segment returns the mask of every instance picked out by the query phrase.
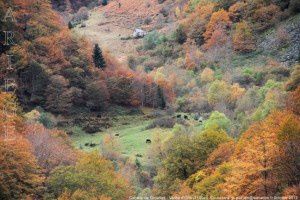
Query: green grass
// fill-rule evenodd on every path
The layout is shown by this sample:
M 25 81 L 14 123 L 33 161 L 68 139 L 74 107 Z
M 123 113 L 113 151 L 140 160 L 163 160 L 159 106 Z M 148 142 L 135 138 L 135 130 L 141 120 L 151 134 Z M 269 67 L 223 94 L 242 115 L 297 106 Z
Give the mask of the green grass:
M 81 149 L 86 152 L 95 151 L 100 151 L 101 147 L 102 141 L 105 135 L 110 135 L 115 138 L 120 146 L 118 152 L 122 157 L 126 157 L 135 160 L 137 153 L 143 156 L 138 158 L 144 166 L 145 165 L 151 164 L 151 159 L 148 159 L 148 153 L 153 145 L 156 145 L 154 140 L 158 137 L 161 141 L 165 141 L 173 135 L 173 129 L 159 128 L 150 129 L 146 130 L 146 127 L 155 119 L 150 119 L 145 116 L 150 116 L 154 109 L 147 108 L 141 109 L 143 114 L 139 114 L 129 115 L 127 110 L 123 108 L 119 107 L 115 107 L 109 111 L 110 115 L 113 116 L 111 123 L 112 123 L 112 127 L 101 132 L 94 134 L 88 134 L 83 131 L 79 127 L 75 127 L 71 128 L 72 132 L 74 133 L 71 137 L 73 144 L 77 149 Z M 202 127 L 199 123 L 193 120 L 193 115 L 186 113 L 176 113 L 175 115 L 179 114 L 188 116 L 190 120 L 187 121 L 192 132 L 200 132 Z M 85 146 L 86 143 L 93 143 L 98 145 L 94 147 Z M 146 144 L 147 139 L 151 140 L 153 144 Z M 114 135 L 119 134 L 119 137 Z
M 153 140 L 155 135 L 159 135 L 162 139 L 167 138 L 172 134 L 170 129 L 164 129 L 158 128 L 147 130 L 144 128 L 150 124 L 153 120 L 145 119 L 143 115 L 138 115 L 130 116 L 126 116 L 121 116 L 113 123 L 113 127 L 101 132 L 94 134 L 88 134 L 83 132 L 80 128 L 76 127 L 72 129 L 74 133 L 71 137 L 73 144 L 76 148 L 81 149 L 88 152 L 98 150 L 100 151 L 100 145 L 103 139 L 104 135 L 108 134 L 112 134 L 114 138 L 115 134 L 119 134 L 119 137 L 116 137 L 120 145 L 120 154 L 125 157 L 135 158 L 136 154 L 141 154 L 143 157 L 139 159 L 143 162 L 147 162 L 147 154 L 152 144 L 146 144 L 146 140 L 149 139 Z M 85 146 L 85 143 L 92 143 L 99 144 L 95 147 Z

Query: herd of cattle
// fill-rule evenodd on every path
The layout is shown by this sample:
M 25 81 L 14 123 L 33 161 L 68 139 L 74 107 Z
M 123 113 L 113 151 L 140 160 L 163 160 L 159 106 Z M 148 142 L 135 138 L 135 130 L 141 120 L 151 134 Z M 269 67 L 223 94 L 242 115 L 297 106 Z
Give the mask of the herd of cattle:
M 202 123 L 203 121 L 203 117 L 199 114 L 195 114 L 191 116 L 188 115 L 183 113 L 184 114 L 178 114 L 174 116 L 173 117 L 173 118 L 186 120 L 190 120 L 192 119 L 197 122 Z M 85 143 L 86 148 L 87 147 L 91 147 L 92 148 L 98 145 L 94 143 Z M 152 143 L 151 139 L 146 139 L 146 144 L 150 144 Z M 116 132 L 115 137 L 119 137 L 121 135 L 117 133 Z

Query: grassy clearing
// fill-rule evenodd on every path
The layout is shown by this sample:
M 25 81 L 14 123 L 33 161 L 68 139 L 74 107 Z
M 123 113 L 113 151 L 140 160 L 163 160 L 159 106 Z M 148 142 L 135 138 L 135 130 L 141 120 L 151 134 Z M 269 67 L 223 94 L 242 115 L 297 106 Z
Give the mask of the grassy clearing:
M 145 116 L 151 116 L 155 110 L 148 108 L 144 108 L 140 110 L 141 112 L 140 114 L 136 114 L 130 115 L 129 110 L 121 107 L 116 107 L 111 108 L 108 112 L 110 116 L 114 116 L 111 118 L 112 122 L 112 127 L 101 132 L 94 134 L 88 134 L 83 131 L 78 127 L 73 127 L 72 132 L 74 133 L 71 137 L 74 147 L 88 152 L 93 151 L 100 151 L 101 147 L 102 141 L 105 135 L 109 134 L 113 137 L 115 137 L 117 141 L 120 145 L 118 154 L 119 152 L 122 157 L 128 157 L 132 160 L 135 159 L 137 154 L 143 156 L 138 158 L 144 165 L 151 164 L 151 159 L 148 158 L 148 153 L 150 150 L 152 145 L 155 145 L 155 140 L 165 141 L 173 135 L 173 129 L 162 128 L 158 128 L 150 129 L 146 130 L 146 127 L 153 122 L 153 118 L 150 119 Z M 193 120 L 194 116 L 190 114 L 186 113 L 176 113 L 175 116 L 179 114 L 188 116 L 188 120 L 186 122 L 190 128 L 191 132 L 200 132 L 202 126 L 197 122 Z M 97 145 L 95 147 L 85 146 L 86 143 L 92 143 Z M 146 141 L 148 139 L 152 140 L 152 144 L 147 144 Z M 164 115 L 162 111 L 160 111 L 162 115 Z
M 146 144 L 146 140 L 149 139 L 153 141 L 155 135 L 159 135 L 163 139 L 168 137 L 172 134 L 170 129 L 164 129 L 158 128 L 147 130 L 144 129 L 153 121 L 150 119 L 145 119 L 143 115 L 138 115 L 130 116 L 132 115 L 127 115 L 118 117 L 117 121 L 114 122 L 114 126 L 102 132 L 94 134 L 88 134 L 82 131 L 80 128 L 76 127 L 72 129 L 75 134 L 71 136 L 74 146 L 79 149 L 89 152 L 89 151 L 100 150 L 100 145 L 105 134 L 111 134 L 115 137 L 115 133 L 120 135 L 116 137 L 120 145 L 120 151 L 119 153 L 123 156 L 133 158 L 138 154 L 142 155 L 141 161 L 147 161 L 147 153 L 151 145 L 150 144 Z M 86 143 L 94 143 L 98 145 L 94 147 L 85 146 Z

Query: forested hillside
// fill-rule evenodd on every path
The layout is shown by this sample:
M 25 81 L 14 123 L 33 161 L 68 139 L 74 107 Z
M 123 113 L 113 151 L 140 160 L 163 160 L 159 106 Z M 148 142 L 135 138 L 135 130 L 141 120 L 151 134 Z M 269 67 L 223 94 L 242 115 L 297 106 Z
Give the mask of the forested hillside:
M 0 89 L 0 199 L 45 199 L 74 200 L 179 199 L 254 198 L 267 199 L 282 198 L 297 199 L 300 194 L 300 0 L 144 0 L 140 1 L 122 0 L 0 0 Z

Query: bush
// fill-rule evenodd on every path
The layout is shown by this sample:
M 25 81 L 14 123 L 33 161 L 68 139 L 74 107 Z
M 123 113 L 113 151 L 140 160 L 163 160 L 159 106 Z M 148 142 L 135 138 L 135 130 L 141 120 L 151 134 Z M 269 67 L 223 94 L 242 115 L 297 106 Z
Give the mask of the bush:
M 151 124 L 146 127 L 146 129 L 152 129 L 157 127 L 166 128 L 173 128 L 175 124 L 175 120 L 172 118 L 162 118 L 154 120 Z
M 39 119 L 37 120 L 47 128 L 50 129 L 55 127 L 57 123 L 56 124 L 55 118 L 52 114 L 48 113 L 41 113 Z
M 161 45 L 157 46 L 157 50 L 156 50 L 155 54 L 162 58 L 164 60 L 169 57 L 173 57 L 174 56 L 175 58 L 176 54 L 173 53 L 173 47 L 172 45 L 168 43 L 163 43 L 165 44 L 159 44 Z
M 165 35 L 162 35 L 155 31 L 151 32 L 147 35 L 144 37 L 143 42 L 143 46 L 145 50 L 148 50 L 153 49 L 158 45 L 162 43 L 167 41 L 167 39 Z
M 186 42 L 187 38 L 187 36 L 184 29 L 182 25 L 179 25 L 174 34 L 174 37 L 176 41 L 180 44 L 182 44 Z

